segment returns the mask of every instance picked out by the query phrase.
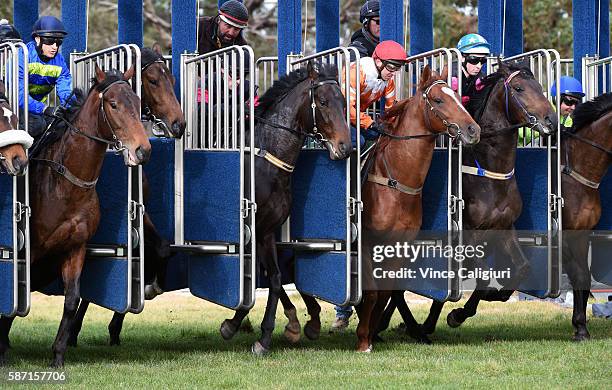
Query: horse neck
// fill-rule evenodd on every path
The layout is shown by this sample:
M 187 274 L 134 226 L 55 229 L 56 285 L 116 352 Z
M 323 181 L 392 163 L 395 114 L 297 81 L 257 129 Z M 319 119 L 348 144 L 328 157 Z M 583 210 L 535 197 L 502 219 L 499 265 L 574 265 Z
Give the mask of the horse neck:
M 305 133 L 307 128 L 312 125 L 309 115 L 310 109 L 309 90 L 305 85 L 309 79 L 306 79 L 293 88 L 282 101 L 264 115 L 266 120 L 272 123 L 289 128 L 301 133 Z M 256 137 L 255 141 L 259 148 L 266 150 L 282 160 L 288 164 L 295 165 L 298 157 L 303 145 L 305 137 L 291 132 L 262 123 L 257 129 Z
M 566 165 L 567 163 L 566 159 L 569 155 L 569 164 L 571 168 L 590 180 L 598 183 L 602 181 L 612 160 L 609 155 L 584 142 L 572 137 L 564 137 L 562 143 L 562 158 Z M 612 110 L 602 117 L 587 126 L 576 131 L 576 134 L 601 146 L 610 151 L 612 144 L 612 114 Z
M 72 130 L 67 130 L 64 135 L 60 144 L 52 153 L 52 159 L 62 163 L 73 174 L 79 178 L 86 181 L 92 181 L 99 177 L 107 145 L 97 141 L 92 140 L 82 135 L 75 134 Z M 101 103 L 97 92 L 92 92 L 80 110 L 72 125 L 85 134 L 105 138 L 99 134 L 100 120 L 99 114 L 100 104 Z
M 416 188 L 422 187 L 427 175 L 432 159 L 435 142 L 435 136 L 405 140 L 389 140 L 382 152 L 377 154 L 375 168 L 377 174 L 385 176 L 392 174 L 394 179 L 405 185 Z M 418 104 L 407 103 L 406 108 L 394 125 L 393 134 L 400 136 L 412 136 L 432 133 L 426 125 L 424 105 L 422 98 L 418 94 L 417 100 Z M 390 172 L 384 167 L 383 156 L 386 160 Z
M 492 137 L 481 137 L 480 142 L 477 144 L 467 148 L 463 155 L 463 163 L 468 165 L 473 166 L 476 159 L 482 168 L 499 173 L 506 173 L 514 169 L 517 144 L 518 140 L 518 129 L 510 132 L 505 132 Z M 482 135 L 508 127 L 512 125 L 506 114 L 505 92 L 503 87 L 503 83 L 500 80 L 491 93 L 489 99 L 483 104 L 486 104 L 482 116 L 478 122 Z

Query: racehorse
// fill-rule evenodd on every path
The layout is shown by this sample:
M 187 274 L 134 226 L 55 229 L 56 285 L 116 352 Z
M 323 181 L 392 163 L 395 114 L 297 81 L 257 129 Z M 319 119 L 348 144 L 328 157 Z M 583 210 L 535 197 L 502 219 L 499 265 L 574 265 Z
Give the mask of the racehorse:
M 522 211 L 522 201 L 514 175 L 514 171 L 518 134 L 517 129 L 528 126 L 545 136 L 554 132 L 557 126 L 556 115 L 551 105 L 542 92 L 542 88 L 529 69 L 521 64 L 510 64 L 500 63 L 499 69 L 482 80 L 484 88 L 469 101 L 468 108 L 482 129 L 480 142 L 466 149 L 463 155 L 463 174 L 464 228 L 474 231 L 469 240 L 474 245 L 489 241 L 495 242 L 498 250 L 496 261 L 509 260 L 513 268 L 511 277 L 498 281 L 503 289 L 488 288 L 489 281 L 479 278 L 476 287 L 464 307 L 452 310 L 447 317 L 447 324 L 452 327 L 458 327 L 469 317 L 475 315 L 479 300 L 496 301 L 506 301 L 529 272 L 529 263 L 519 245 L 513 225 Z M 421 328 L 411 316 L 404 318 L 409 334 L 419 333 L 432 334 L 444 303 L 434 300 L 428 317 Z M 385 322 L 389 319 L 394 308 L 391 304 L 386 313 Z M 399 300 L 399 305 L 405 305 L 403 298 Z M 474 165 L 483 170 L 479 174 Z
M 161 47 L 155 43 L 152 48 L 142 48 L 142 93 L 141 108 L 142 118 L 152 126 L 156 126 L 166 137 L 179 138 L 183 135 L 186 125 L 182 110 L 174 92 L 175 78 L 167 67 L 161 53 Z M 145 281 L 147 285 L 146 293 L 151 289 L 159 288 L 165 278 L 165 269 L 171 255 L 168 241 L 160 236 L 149 215 L 146 211 L 144 217 Z M 82 300 L 70 332 L 69 345 L 75 347 L 89 303 L 87 300 Z M 110 341 L 110 345 L 119 345 L 121 332 L 125 313 L 115 313 L 108 326 Z M 148 197 L 149 187 L 146 175 L 143 175 L 143 188 L 145 201 Z
M 58 332 L 52 347 L 54 358 L 51 366 L 63 367 L 69 332 L 78 307 L 80 275 L 83 267 L 87 242 L 96 231 L 100 218 L 99 202 L 95 188 L 107 148 L 111 146 L 121 153 L 127 166 L 135 166 L 145 163 L 150 157 L 151 147 L 138 114 L 140 101 L 127 82 L 134 74 L 133 67 L 123 74 L 117 71 L 104 72 L 96 66 L 94 82 L 85 99 L 80 91 L 75 93 L 77 100 L 68 111 L 67 130 L 58 141 L 41 152 L 40 157 L 31 160 L 30 197 L 32 201 L 31 282 L 33 291 L 44 288 L 60 274 L 64 285 L 65 300 L 63 313 Z M 0 319 L 0 362 L 5 363 L 9 340 L 8 336 L 14 317 Z
M 572 321 L 575 331 L 573 338 L 577 342 L 591 338 L 586 325 L 586 308 L 590 290 L 591 280 L 588 263 L 589 231 L 596 226 L 601 216 L 601 202 L 598 187 L 612 161 L 612 93 L 608 93 L 577 106 L 574 112 L 573 130 L 562 133 L 561 155 L 564 166 L 561 183 L 564 202 L 562 218 L 564 231 L 563 240 L 563 263 L 573 288 L 574 300 Z
M 24 174 L 28 163 L 28 159 L 26 153 L 26 149 L 30 147 L 32 143 L 32 138 L 25 131 L 17 129 L 18 123 L 17 118 L 13 111 L 5 94 L 4 83 L 0 79 L 0 163 L 3 169 L 9 174 L 15 176 L 19 176 Z
M 306 136 L 311 136 L 327 148 L 330 160 L 342 160 L 347 158 L 352 150 L 349 128 L 346 122 L 346 104 L 339 85 L 337 67 L 309 62 L 306 68 L 300 68 L 279 79 L 260 99 L 260 103 L 256 110 L 256 120 L 255 137 L 257 145 L 255 165 L 257 211 L 256 215 L 257 261 L 262 264 L 268 275 L 270 286 L 267 304 L 261 327 L 263 336 L 252 345 L 252 352 L 256 355 L 262 355 L 270 351 L 272 331 L 275 325 L 275 316 L 279 297 L 284 294 L 277 257 L 276 239 L 275 234 L 290 213 L 292 200 L 291 187 L 292 173 Z M 221 334 L 228 340 L 237 332 L 244 317 L 248 314 L 249 310 L 239 309 L 232 319 L 225 320 L 221 326 Z
M 415 96 L 398 103 L 384 114 L 387 130 L 371 155 L 372 167 L 362 188 L 362 199 L 364 203 L 362 228 L 363 232 L 363 252 L 366 259 L 372 260 L 373 247 L 382 241 L 409 242 L 416 237 L 422 222 L 422 189 L 431 163 L 436 137 L 443 133 L 453 139 L 460 137 L 465 144 L 477 143 L 480 136 L 480 128 L 460 103 L 459 96 L 446 84 L 447 68 L 440 77 L 426 65 L 422 72 Z M 358 343 L 357 350 L 361 352 L 371 352 L 372 342 L 383 310 L 391 294 L 393 282 L 375 289 L 372 279 L 372 261 L 364 261 L 365 288 L 362 301 L 356 308 L 359 319 L 357 330 Z

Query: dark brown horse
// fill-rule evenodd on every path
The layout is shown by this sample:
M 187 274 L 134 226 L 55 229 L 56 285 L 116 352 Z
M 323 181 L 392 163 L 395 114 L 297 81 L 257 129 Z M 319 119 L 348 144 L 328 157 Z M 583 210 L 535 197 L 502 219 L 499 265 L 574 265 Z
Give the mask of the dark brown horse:
M 292 201 L 291 189 L 292 171 L 297 160 L 306 136 L 310 136 L 320 141 L 327 149 L 331 160 L 342 160 L 347 158 L 352 150 L 349 128 L 346 122 L 346 105 L 338 81 L 337 67 L 333 66 L 319 66 L 308 62 L 308 67 L 296 70 L 278 80 L 261 98 L 256 112 L 257 122 L 255 132 L 257 147 L 265 152 L 259 153 L 256 162 L 256 192 L 257 212 L 256 216 L 257 260 L 267 272 L 270 284 L 268 299 L 265 314 L 261 325 L 262 337 L 252 346 L 252 352 L 257 355 L 266 354 L 270 349 L 272 332 L 275 325 L 275 316 L 279 297 L 285 294 L 281 282 L 281 276 L 277 258 L 276 238 L 275 234 L 290 213 Z M 231 338 L 238 330 L 242 321 L 249 311 L 245 310 L 238 310 L 233 318 L 224 321 L 220 331 L 225 339 Z M 267 153 L 276 158 L 266 158 Z
M 32 256 L 31 284 L 33 290 L 44 288 L 60 274 L 64 285 L 65 304 L 59 329 L 52 348 L 54 356 L 52 366 L 63 367 L 69 332 L 77 309 L 79 298 L 79 282 L 85 256 L 87 242 L 96 231 L 100 218 L 99 202 L 95 188 L 107 148 L 112 146 L 122 153 L 126 166 L 134 166 L 145 163 L 150 155 L 151 147 L 139 117 L 140 101 L 127 82 L 133 75 L 133 67 L 124 74 L 116 71 L 104 72 L 97 68 L 94 84 L 85 99 L 77 93 L 77 101 L 68 114 L 69 125 L 61 140 L 42 152 L 31 166 L 30 198 L 32 202 Z M 0 321 L 0 361 L 5 362 L 8 345 L 8 336 L 13 319 L 3 317 Z
M 156 126 L 166 137 L 179 138 L 183 135 L 186 125 L 182 110 L 174 92 L 175 78 L 165 64 L 159 45 L 155 44 L 152 48 L 142 48 L 142 94 L 141 111 L 143 119 L 152 126 Z M 146 293 L 150 290 L 159 291 L 165 277 L 165 270 L 167 262 L 171 255 L 168 241 L 160 236 L 148 213 L 144 212 L 145 275 Z M 69 346 L 76 346 L 78 337 L 90 302 L 83 300 L 80 305 L 71 330 L 69 341 Z M 110 341 L 110 345 L 119 345 L 121 332 L 125 313 L 115 313 L 108 326 Z M 148 199 L 149 189 L 146 175 L 143 175 L 144 199 Z
M 600 219 L 602 210 L 598 186 L 612 162 L 612 93 L 607 93 L 578 106 L 574 113 L 574 126 L 572 130 L 565 132 L 561 147 L 563 163 L 566 168 L 562 177 L 562 194 L 564 201 L 562 220 L 564 232 L 563 241 L 563 264 L 573 287 L 574 301 L 572 321 L 575 331 L 573 338 L 576 342 L 591 338 L 586 325 L 586 308 L 590 290 L 591 280 L 588 262 L 589 230 L 594 228 Z
M 24 130 L 18 130 L 18 121 L 16 116 L 13 111 L 5 94 L 4 83 L 0 79 L 0 163 L 2 167 L 8 174 L 16 176 L 24 174 L 28 163 L 26 150 L 32 143 L 32 138 Z
M 422 201 L 421 191 L 431 163 L 436 137 L 440 134 L 446 134 L 453 138 L 460 137 L 465 144 L 473 144 L 479 141 L 480 128 L 460 103 L 458 95 L 443 81 L 447 79 L 446 69 L 441 77 L 431 72 L 430 67 L 424 67 L 417 92 L 414 96 L 397 104 L 384 115 L 390 133 L 382 138 L 374 152 L 372 168 L 362 190 L 362 199 L 364 203 L 363 219 L 364 259 L 364 282 L 366 286 L 361 304 L 356 307 L 359 318 L 357 351 L 370 352 L 372 348 L 372 339 L 375 335 L 380 318 L 391 294 L 392 286 L 389 290 L 374 289 L 371 283 L 373 246 L 379 244 L 381 239 L 385 240 L 409 242 L 417 235 L 422 223 Z
M 517 64 L 512 65 L 501 63 L 497 71 L 483 79 L 484 89 L 469 102 L 468 109 L 475 117 L 482 130 L 480 142 L 463 152 L 463 165 L 472 167 L 478 165 L 486 171 L 486 175 L 463 174 L 464 223 L 465 230 L 479 231 L 470 236 L 468 243 L 475 245 L 485 242 L 494 242 L 497 250 L 496 262 L 503 261 L 512 266 L 511 277 L 499 281 L 502 289 L 488 288 L 488 281 L 481 278 L 477 280 L 477 285 L 464 307 L 452 310 L 448 315 L 447 322 L 451 327 L 458 327 L 469 317 L 475 315 L 478 304 L 481 300 L 494 301 L 506 301 L 529 272 L 530 266 L 519 245 L 514 226 L 522 210 L 522 199 L 513 173 L 515 164 L 518 135 L 518 128 L 529 125 L 543 135 L 553 133 L 557 127 L 556 113 L 542 92 L 542 88 L 528 68 Z M 434 301 L 429 315 L 422 328 L 423 333 L 432 334 L 444 303 Z

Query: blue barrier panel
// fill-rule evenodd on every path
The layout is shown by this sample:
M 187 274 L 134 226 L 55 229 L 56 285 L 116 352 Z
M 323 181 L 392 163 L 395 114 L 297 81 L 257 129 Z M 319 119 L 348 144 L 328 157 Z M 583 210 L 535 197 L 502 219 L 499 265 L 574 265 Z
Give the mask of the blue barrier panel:
M 12 259 L 9 261 L 0 260 L 0 315 L 9 315 L 13 313 L 16 308 L 16 304 L 14 294 L 14 266 Z
M 164 238 L 172 242 L 174 239 L 174 190 L 175 164 L 174 160 L 175 146 L 175 142 L 173 139 L 161 138 L 151 138 L 152 153 L 151 158 L 147 164 L 143 167 L 149 187 L 148 197 L 145 201 L 145 207 L 159 234 Z
M 350 281 L 348 277 L 347 261 L 345 252 L 330 252 L 318 253 L 314 252 L 304 253 L 297 252 L 296 256 L 295 271 L 296 279 L 295 283 L 298 290 L 314 297 L 336 304 L 341 305 L 346 304 L 350 297 L 347 293 Z
M 242 302 L 240 268 L 240 255 L 209 255 L 205 256 L 195 255 L 189 255 L 189 279 L 188 279 L 190 291 L 193 295 L 232 309 L 238 308 Z
M 0 246 L 9 248 L 13 248 L 13 178 L 8 175 L 0 174 Z
M 129 299 L 130 289 L 128 289 L 129 280 L 128 277 L 128 262 L 126 258 L 88 258 L 85 262 L 81 277 L 80 290 L 82 298 L 101 306 L 117 312 L 126 313 L 130 305 Z

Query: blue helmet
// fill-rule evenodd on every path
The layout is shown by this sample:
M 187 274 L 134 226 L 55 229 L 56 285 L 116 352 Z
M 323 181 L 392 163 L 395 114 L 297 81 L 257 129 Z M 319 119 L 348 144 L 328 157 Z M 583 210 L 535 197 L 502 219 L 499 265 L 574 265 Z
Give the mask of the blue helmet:
M 41 16 L 35 23 L 32 29 L 32 39 L 36 36 L 62 38 L 68 34 L 63 24 L 60 20 L 53 16 Z
M 581 83 L 573 77 L 565 76 L 560 76 L 560 93 L 563 95 L 570 95 L 574 97 L 581 98 L 585 96 Z M 556 83 L 553 83 L 551 90 L 551 96 L 557 97 L 557 88 Z
M 461 52 L 467 54 L 483 54 L 490 55 L 490 45 L 486 39 L 478 34 L 472 33 L 463 36 L 459 41 L 457 45 L 457 49 Z
M 363 25 L 368 22 L 370 18 L 376 17 L 380 17 L 380 4 L 379 0 L 367 0 L 361 8 L 360 11 L 360 20 Z

